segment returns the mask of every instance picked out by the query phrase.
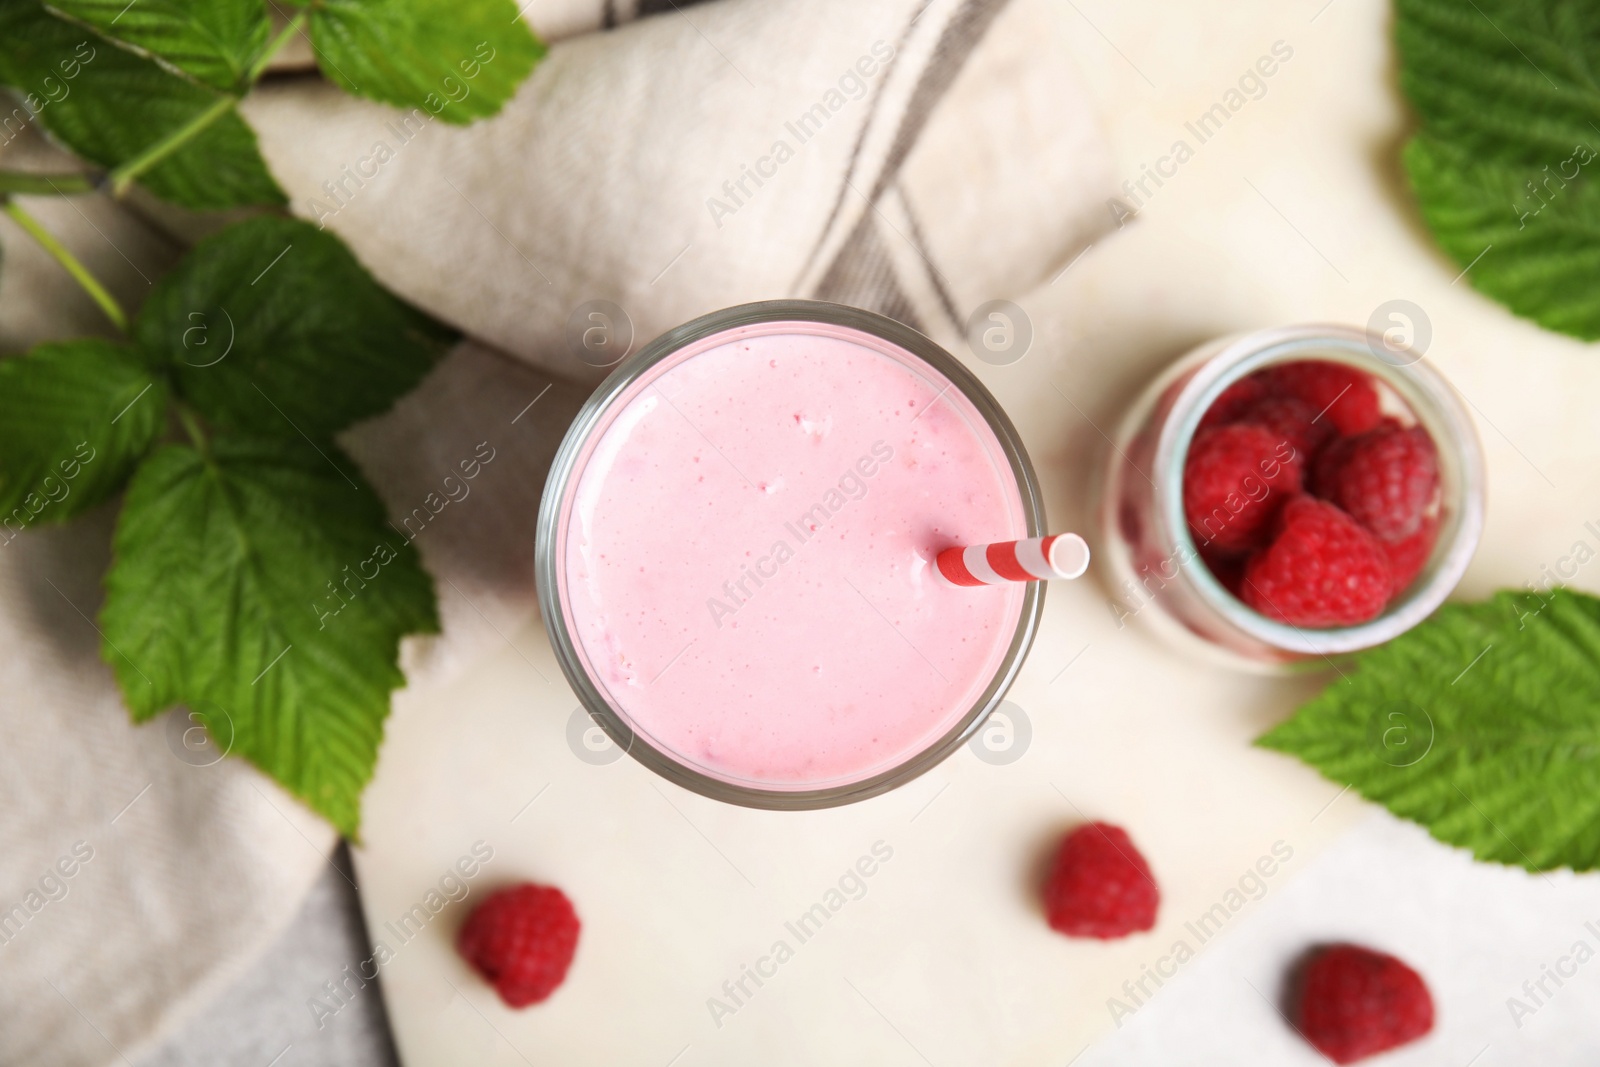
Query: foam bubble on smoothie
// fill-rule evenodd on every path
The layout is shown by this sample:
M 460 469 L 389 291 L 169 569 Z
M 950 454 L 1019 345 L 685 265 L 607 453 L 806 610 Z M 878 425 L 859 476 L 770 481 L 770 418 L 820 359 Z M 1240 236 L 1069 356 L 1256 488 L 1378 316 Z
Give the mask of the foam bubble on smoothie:
M 733 331 L 647 373 L 593 446 L 573 494 L 565 543 L 565 600 L 569 628 L 612 705 L 653 744 L 714 777 L 766 787 L 813 788 L 862 780 L 906 761 L 952 729 L 977 702 L 1003 661 L 1020 617 L 1025 589 L 1018 585 L 956 590 L 936 578 L 929 564 L 940 548 L 1027 536 L 1021 495 L 996 437 L 970 402 L 931 367 L 887 342 L 840 328 L 796 323 Z

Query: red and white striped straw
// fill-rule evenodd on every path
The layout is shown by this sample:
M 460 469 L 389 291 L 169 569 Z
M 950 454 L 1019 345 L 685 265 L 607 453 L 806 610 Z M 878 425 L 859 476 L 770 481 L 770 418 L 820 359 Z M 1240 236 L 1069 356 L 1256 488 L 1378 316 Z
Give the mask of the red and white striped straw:
M 1087 543 L 1078 534 L 1066 533 L 1038 538 L 944 549 L 936 557 L 936 570 L 950 583 L 959 586 L 999 585 L 1007 582 L 1078 578 L 1086 572 L 1091 557 Z

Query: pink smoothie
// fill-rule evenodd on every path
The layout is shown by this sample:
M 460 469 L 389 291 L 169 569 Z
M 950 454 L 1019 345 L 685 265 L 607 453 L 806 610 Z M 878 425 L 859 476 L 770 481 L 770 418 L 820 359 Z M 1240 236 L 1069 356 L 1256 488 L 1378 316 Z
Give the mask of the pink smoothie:
M 1028 536 L 1022 496 L 998 440 L 972 403 L 933 367 L 890 342 L 843 327 L 795 322 L 737 328 L 697 343 L 650 369 L 614 407 L 579 463 L 565 517 L 563 600 L 569 629 L 591 675 L 621 715 L 658 748 L 712 777 L 769 789 L 811 789 L 857 782 L 900 765 L 947 734 L 976 705 L 1001 665 L 1023 612 L 1023 586 L 957 589 L 943 584 L 930 565 L 942 547 Z

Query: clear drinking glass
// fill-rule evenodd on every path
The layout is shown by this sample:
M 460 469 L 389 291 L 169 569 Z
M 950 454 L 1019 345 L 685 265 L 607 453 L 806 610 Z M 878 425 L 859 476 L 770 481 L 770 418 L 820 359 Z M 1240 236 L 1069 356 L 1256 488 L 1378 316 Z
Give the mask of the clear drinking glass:
M 744 329 L 838 337 L 841 329 L 877 338 L 909 355 L 917 374 L 935 394 L 956 393 L 983 419 L 999 445 L 995 468 L 1009 470 L 1025 520 L 1026 536 L 1041 536 L 1045 530 L 1042 503 L 1034 471 L 1014 427 L 989 392 L 954 357 L 926 337 L 886 317 L 854 308 L 816 301 L 778 300 L 737 306 L 703 316 L 666 333 L 618 366 L 584 405 L 559 448 L 543 494 L 537 528 L 536 571 L 540 609 L 559 664 L 583 706 L 617 745 L 655 772 L 684 787 L 716 799 L 750 807 L 795 810 L 841 805 L 883 793 L 926 772 L 967 742 L 1001 700 L 1015 677 L 1036 632 L 1043 607 L 1044 583 L 1027 583 L 1009 646 L 981 695 L 941 737 L 892 767 L 864 778 L 812 788 L 762 784 L 734 778 L 693 762 L 654 739 L 625 713 L 589 661 L 568 608 L 566 549 L 571 510 L 584 467 L 616 415 L 672 366 L 722 342 L 730 330 Z
M 1446 599 L 1464 574 L 1481 536 L 1484 513 L 1484 471 L 1481 450 L 1473 425 L 1457 394 L 1439 373 L 1417 355 L 1363 330 L 1333 324 L 1275 328 L 1209 342 L 1180 358 L 1149 385 L 1125 415 L 1113 437 L 1100 488 L 1101 561 L 1107 566 L 1122 610 L 1118 620 L 1150 624 L 1181 645 L 1232 665 L 1269 672 L 1326 665 L 1328 658 L 1385 643 L 1422 621 Z M 1205 412 L 1229 385 L 1269 365 L 1312 360 L 1352 365 L 1378 381 L 1386 412 L 1414 419 L 1432 436 L 1438 451 L 1441 485 L 1438 535 L 1431 558 L 1409 587 L 1391 600 L 1381 615 L 1359 625 L 1322 629 L 1304 628 L 1266 618 L 1233 596 L 1201 560 L 1183 514 L 1182 485 L 1187 449 Z

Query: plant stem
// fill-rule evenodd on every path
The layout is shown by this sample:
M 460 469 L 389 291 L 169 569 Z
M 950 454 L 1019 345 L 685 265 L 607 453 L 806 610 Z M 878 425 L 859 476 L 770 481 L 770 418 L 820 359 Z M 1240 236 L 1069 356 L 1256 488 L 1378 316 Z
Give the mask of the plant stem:
M 89 270 L 47 230 L 12 200 L 6 197 L 3 209 L 43 248 L 60 263 L 97 304 L 119 331 L 126 333 L 128 326 L 127 314 Z
M 262 75 L 273 58 L 298 33 L 302 31 L 307 17 L 307 13 L 303 11 L 294 16 L 279 35 L 270 42 L 248 71 L 246 82 L 251 87 Z
M 137 178 L 178 150 L 224 115 L 236 107 L 241 97 L 229 94 L 220 96 L 214 103 L 176 130 L 159 140 L 136 156 L 113 169 L 110 174 L 111 191 L 114 197 L 121 199 Z M 264 71 L 272 59 L 305 24 L 306 14 L 302 12 L 295 16 L 280 34 L 272 40 L 248 70 L 242 92 L 248 92 Z
M 204 456 L 209 456 L 208 442 L 195 414 L 188 405 L 180 401 L 174 405 L 181 423 L 197 450 Z
M 181 127 L 161 139 L 136 156 L 113 169 L 110 176 L 113 197 L 122 198 L 137 178 L 185 145 L 223 115 L 236 107 L 239 98 L 225 94 Z
M 0 171 L 0 194 L 45 195 L 71 195 L 95 192 L 104 176 L 98 172 L 59 173 L 54 174 L 8 171 Z

